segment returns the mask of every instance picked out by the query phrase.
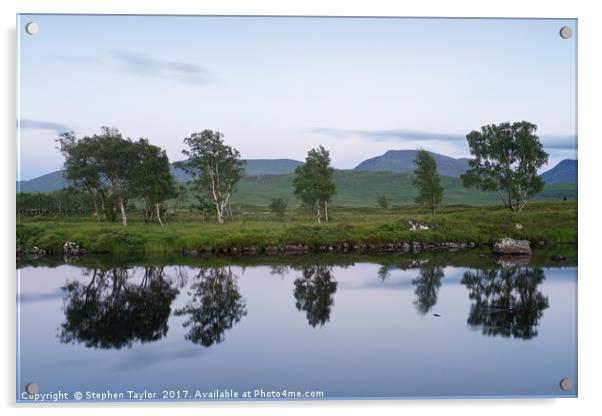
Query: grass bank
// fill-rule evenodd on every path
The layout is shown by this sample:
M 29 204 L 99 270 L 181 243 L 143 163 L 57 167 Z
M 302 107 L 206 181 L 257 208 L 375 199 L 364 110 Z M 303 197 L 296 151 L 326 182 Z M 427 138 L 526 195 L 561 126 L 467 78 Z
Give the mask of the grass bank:
M 428 244 L 447 242 L 474 242 L 482 246 L 505 236 L 549 243 L 571 243 L 577 241 L 577 201 L 531 203 L 523 212 L 516 214 L 500 206 L 447 205 L 435 217 L 431 216 L 427 210 L 414 206 L 401 206 L 389 211 L 372 208 L 332 208 L 333 220 L 327 224 L 310 223 L 301 213 L 292 210 L 283 224 L 275 220 L 266 220 L 265 215 L 255 215 L 255 209 L 248 206 L 242 218 L 225 224 L 204 223 L 188 215 L 182 223 L 171 221 L 162 228 L 155 224 L 145 224 L 133 214 L 130 225 L 124 227 L 118 223 L 98 222 L 88 218 L 38 217 L 20 216 L 17 227 L 17 246 L 29 251 L 34 245 L 49 252 L 60 252 L 65 241 L 74 241 L 91 252 L 130 253 L 178 252 L 187 250 L 216 251 L 233 248 L 242 249 L 246 247 L 306 246 L 311 249 L 321 247 L 349 245 L 376 245 L 418 242 Z M 406 225 L 409 220 L 425 221 L 432 228 L 422 231 L 410 231 Z

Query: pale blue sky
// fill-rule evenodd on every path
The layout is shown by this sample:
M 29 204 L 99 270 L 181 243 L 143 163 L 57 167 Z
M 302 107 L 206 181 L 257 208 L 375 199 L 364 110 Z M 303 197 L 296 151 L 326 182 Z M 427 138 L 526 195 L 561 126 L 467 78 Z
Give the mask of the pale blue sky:
M 21 15 L 18 19 L 19 58 L 20 176 L 23 181 L 60 168 L 63 161 L 53 145 L 57 132 L 69 128 L 81 136 L 98 132 L 101 125 L 114 126 L 131 138 L 146 137 L 167 150 L 171 160 L 181 160 L 182 139 L 191 133 L 207 128 L 224 132 L 226 142 L 240 150 L 243 158 L 291 158 L 303 160 L 308 149 L 321 144 L 330 150 L 335 168 L 352 168 L 365 159 L 392 149 L 426 149 L 456 157 L 469 155 L 465 134 L 485 124 L 525 120 L 536 123 L 553 167 L 560 159 L 577 157 L 575 144 L 576 36 L 564 41 L 558 33 L 561 26 L 576 28 L 575 20 L 539 20 L 344 18 L 198 17 Z M 23 29 L 30 20 L 39 23 L 40 34 L 28 36 Z

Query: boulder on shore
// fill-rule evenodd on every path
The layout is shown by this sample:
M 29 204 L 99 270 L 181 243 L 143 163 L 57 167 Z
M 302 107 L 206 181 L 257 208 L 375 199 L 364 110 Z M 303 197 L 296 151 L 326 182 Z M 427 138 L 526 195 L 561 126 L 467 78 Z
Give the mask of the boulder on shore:
M 527 256 L 531 255 L 530 241 L 526 240 L 517 240 L 510 238 L 506 237 L 495 243 L 492 250 L 494 254 L 501 255 Z
M 82 248 L 81 248 L 79 244 L 75 243 L 75 242 L 68 241 L 64 243 L 63 247 L 63 251 L 64 255 L 69 256 L 77 256 L 81 255 L 86 254 L 86 251 Z
M 424 222 L 419 220 L 414 221 L 410 220 L 408 222 L 408 229 L 412 231 L 430 230 L 430 226 Z

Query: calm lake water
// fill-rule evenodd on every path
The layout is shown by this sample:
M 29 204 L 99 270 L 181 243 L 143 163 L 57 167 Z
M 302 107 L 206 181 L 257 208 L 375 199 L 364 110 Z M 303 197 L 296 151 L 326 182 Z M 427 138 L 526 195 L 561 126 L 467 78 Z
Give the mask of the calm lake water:
M 154 399 L 194 399 L 186 395 L 228 392 L 251 392 L 251 399 L 269 398 L 270 392 L 322 392 L 325 399 L 364 398 L 525 396 L 574 397 L 577 391 L 577 259 L 558 265 L 547 261 L 501 266 L 492 259 L 481 259 L 476 255 L 418 256 L 392 254 L 375 257 L 349 255 L 294 257 L 281 259 L 184 259 L 124 261 L 108 258 L 85 258 L 71 263 L 47 260 L 20 264 L 18 276 L 18 401 L 30 401 L 21 394 L 28 382 L 39 383 L 40 393 L 68 392 L 71 401 L 75 392 L 126 393 L 120 400 L 136 400 L 125 391 L 156 392 Z M 566 376 L 573 381 L 571 391 L 560 390 L 559 381 Z

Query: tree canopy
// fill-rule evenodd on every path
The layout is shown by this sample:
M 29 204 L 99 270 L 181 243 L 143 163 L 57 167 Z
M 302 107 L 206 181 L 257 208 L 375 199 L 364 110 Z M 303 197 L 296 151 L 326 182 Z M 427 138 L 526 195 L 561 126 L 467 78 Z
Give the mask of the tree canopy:
M 520 212 L 532 196 L 543 190 L 544 182 L 538 175 L 538 169 L 548 162 L 548 155 L 544 150 L 539 138 L 535 133 L 537 129 L 536 125 L 526 121 L 519 122 L 495 124 L 483 126 L 480 131 L 472 131 L 467 136 L 470 152 L 473 157 L 469 162 L 469 170 L 461 177 L 465 186 L 479 188 L 485 191 L 493 191 L 497 192 L 505 206 L 516 212 Z
M 443 189 L 440 176 L 437 170 L 437 163 L 429 153 L 423 149 L 418 149 L 416 158 L 414 161 L 416 168 L 414 172 L 413 183 L 418 188 L 418 193 L 415 202 L 429 207 L 434 215 L 437 206 L 441 203 L 443 194 Z
M 240 158 L 240 153 L 235 149 L 225 144 L 223 140 L 223 133 L 206 129 L 199 133 L 195 133 L 184 139 L 184 143 L 189 147 L 181 152 L 190 159 L 178 165 L 193 176 L 195 184 L 194 188 L 198 194 L 197 199 L 202 200 L 209 198 L 215 207 L 218 223 L 223 224 L 226 210 L 229 206 L 231 196 L 244 171 L 244 162 Z
M 299 198 L 304 206 L 313 212 L 318 223 L 324 221 L 328 222 L 328 204 L 331 200 L 332 196 L 336 194 L 336 187 L 333 180 L 333 174 L 334 170 L 330 164 L 331 162 L 329 153 L 322 145 L 317 148 L 310 150 L 305 160 L 305 164 L 301 165 L 296 168 L 293 183 L 295 195 Z
M 58 148 L 65 157 L 65 176 L 74 187 L 90 193 L 94 207 L 95 216 L 100 220 L 98 202 L 108 218 L 113 219 L 116 215 L 115 210 L 119 209 L 123 225 L 127 225 L 127 202 L 130 197 L 141 197 L 145 202 L 145 208 L 154 208 L 159 222 L 161 223 L 160 208 L 162 202 L 173 196 L 173 181 L 169 169 L 169 161 L 164 151 L 158 147 L 150 144 L 147 139 L 141 139 L 137 142 L 123 137 L 116 128 L 101 127 L 101 134 L 76 139 L 74 132 L 60 134 L 57 139 Z

